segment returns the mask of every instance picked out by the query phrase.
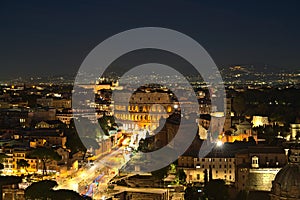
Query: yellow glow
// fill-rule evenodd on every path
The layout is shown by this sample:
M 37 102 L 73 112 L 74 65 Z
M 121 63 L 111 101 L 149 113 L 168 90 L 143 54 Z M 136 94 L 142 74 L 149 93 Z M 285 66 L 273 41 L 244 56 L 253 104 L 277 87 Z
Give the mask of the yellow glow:
M 130 138 L 126 138 L 122 143 L 123 146 L 128 146 L 130 143 Z
M 256 127 L 266 125 L 268 124 L 268 117 L 257 116 L 253 116 L 253 121 L 252 119 L 253 127 Z
M 223 145 L 223 142 L 219 140 L 218 142 L 217 140 L 217 146 L 220 147 Z
M 171 106 L 168 106 L 167 108 L 167 112 L 171 112 L 172 110 Z
M 217 117 L 224 117 L 224 113 L 222 112 L 215 112 L 210 114 L 212 115 L 210 116 Z

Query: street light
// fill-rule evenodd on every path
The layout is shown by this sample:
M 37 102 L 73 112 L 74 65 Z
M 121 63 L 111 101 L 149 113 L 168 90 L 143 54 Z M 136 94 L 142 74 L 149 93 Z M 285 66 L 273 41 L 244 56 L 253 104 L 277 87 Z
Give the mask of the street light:
M 217 140 L 217 147 L 219 147 L 223 146 L 223 142 L 219 140 L 218 142 Z

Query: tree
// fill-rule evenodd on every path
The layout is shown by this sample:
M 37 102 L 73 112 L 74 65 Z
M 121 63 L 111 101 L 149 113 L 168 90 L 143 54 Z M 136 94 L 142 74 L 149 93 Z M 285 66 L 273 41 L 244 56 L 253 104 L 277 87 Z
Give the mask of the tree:
M 5 154 L 4 153 L 0 153 L 0 169 L 4 169 L 4 167 L 3 163 L 5 159 L 5 158 L 9 157 Z
M 17 167 L 20 168 L 24 168 L 27 173 L 27 169 L 30 165 L 27 160 L 23 159 L 21 159 L 17 161 Z
M 176 174 L 176 178 L 180 184 L 185 184 L 186 182 L 186 176 L 187 178 L 186 174 L 183 169 L 178 169 Z
M 52 191 L 51 198 L 54 200 L 85 200 L 83 199 L 93 200 L 89 197 L 84 197 L 80 196 L 77 192 L 70 190 L 62 189 L 60 190 L 56 190 Z
M 75 125 L 74 119 L 71 119 L 69 127 L 64 130 L 64 132 L 67 138 L 66 144 L 67 148 L 71 150 L 71 155 L 72 155 L 80 151 L 83 152 L 83 156 L 82 160 L 83 158 L 84 160 L 85 154 L 87 150 L 79 136 L 76 128 Z
M 204 188 L 204 192 L 208 199 L 219 200 L 227 200 L 228 198 L 228 190 L 226 186 L 225 185 L 225 181 L 220 179 L 216 179 L 214 180 L 210 180 L 206 186 Z
M 51 199 L 52 195 L 51 191 L 54 187 L 58 186 L 57 185 L 56 181 L 46 180 L 38 182 L 36 182 L 32 183 L 29 187 L 26 188 L 25 192 L 25 196 L 26 200 L 33 200 L 40 199 L 42 200 Z
M 115 124 L 115 120 L 114 117 L 105 115 L 103 117 L 98 120 L 98 122 L 101 128 L 105 135 L 109 135 L 109 130 L 112 126 L 112 124 Z
M 34 183 L 27 188 L 26 188 L 25 192 L 25 196 L 26 200 L 84 200 L 85 198 L 81 196 L 77 193 L 74 191 L 68 190 L 62 189 L 64 190 L 54 190 L 53 188 L 57 186 L 57 182 L 55 181 L 46 180 Z
M 212 169 L 211 165 L 210 167 L 209 165 L 209 181 L 213 180 Z
M 243 190 L 241 190 L 238 194 L 236 198 L 234 199 L 237 200 L 247 200 L 248 199 L 248 195 L 247 191 Z
M 172 163 L 170 166 L 170 170 L 169 168 L 170 173 L 176 174 L 175 173 L 177 172 L 176 168 L 177 168 L 176 164 Z
M 188 185 L 185 191 L 184 195 L 184 199 L 187 200 L 197 200 L 201 198 L 202 196 L 203 195 L 199 192 L 197 191 L 201 188 L 198 188 L 194 186 Z
M 169 170 L 169 166 L 167 166 L 158 170 L 154 171 L 151 172 L 152 176 L 153 176 L 158 179 L 160 180 L 164 179 L 167 175 Z
M 47 163 L 53 160 L 57 161 L 61 160 L 61 156 L 56 152 L 52 149 L 42 147 L 44 148 L 37 148 L 30 152 L 29 155 L 30 157 L 34 157 L 41 160 L 43 167 L 42 165 L 43 171 L 43 176 L 46 175 L 47 175 L 47 171 L 46 164 Z
M 237 116 L 241 116 L 246 110 L 246 102 L 244 98 L 241 94 L 237 94 L 239 95 L 233 99 L 233 103 L 232 105 L 233 109 L 237 114 Z
M 297 143 L 299 142 L 300 136 L 300 131 L 297 131 L 296 134 L 295 138 Z

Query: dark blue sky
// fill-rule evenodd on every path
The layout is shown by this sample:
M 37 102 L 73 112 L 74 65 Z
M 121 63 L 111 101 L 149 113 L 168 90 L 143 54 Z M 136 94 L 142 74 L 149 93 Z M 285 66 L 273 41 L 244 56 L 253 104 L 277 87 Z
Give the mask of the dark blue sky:
M 223 1 L 177 0 L 170 1 L 156 0 L 147 0 L 130 1 L 124 0 L 54 1 L 28 0 L 24 1 L 0 0 L 0 54 L 1 78 L 28 75 L 66 74 L 76 72 L 82 61 L 92 48 L 108 37 L 119 32 L 136 27 L 153 26 L 171 28 L 182 32 L 192 37 L 204 46 L 218 65 L 261 63 L 272 65 L 297 68 L 300 64 L 299 54 L 300 34 L 300 3 L 296 1 Z

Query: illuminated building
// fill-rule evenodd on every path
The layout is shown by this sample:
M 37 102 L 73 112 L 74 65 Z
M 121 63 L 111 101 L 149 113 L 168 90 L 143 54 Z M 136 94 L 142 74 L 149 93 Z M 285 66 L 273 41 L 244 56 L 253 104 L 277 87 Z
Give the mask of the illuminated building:
M 50 147 L 54 145 L 56 146 L 65 148 L 67 138 L 66 137 L 63 132 L 57 129 L 35 129 L 37 130 L 27 131 L 23 131 L 24 135 L 24 139 L 30 141 L 30 145 L 36 146 L 40 146 L 37 144 L 42 144 L 45 146 Z
M 299 134 L 298 138 L 299 136 L 300 138 L 300 123 L 296 123 L 298 124 L 291 124 L 290 126 L 291 134 L 289 138 L 287 139 L 290 140 L 295 141 L 296 139 L 297 134 Z
M 253 116 L 252 122 L 253 126 L 253 127 L 257 127 L 267 125 L 269 124 L 268 117 L 258 116 Z
M 159 126 L 159 122 L 161 118 L 166 118 L 174 112 L 173 103 L 168 92 L 158 92 L 156 91 L 152 92 L 138 91 L 134 93 L 130 98 L 128 107 L 125 106 L 129 99 L 124 99 L 124 104 L 114 105 L 114 115 L 116 119 L 121 121 L 124 129 L 143 129 L 143 128 L 151 130 L 155 130 Z M 128 93 L 123 95 L 128 97 Z
M 15 184 L 11 184 L 5 185 L 2 187 L 2 199 L 5 200 L 25 200 L 25 195 L 24 197 L 25 191 L 24 189 L 20 187 L 22 185 L 15 183 Z
M 14 127 L 12 128 L 20 127 L 24 127 L 28 126 L 30 122 L 28 110 L 24 109 L 1 109 L 0 112 L 0 124 L 5 127 Z
M 47 109 L 37 108 L 35 109 L 30 109 L 29 114 L 28 112 L 28 117 L 30 121 L 34 121 L 49 120 L 55 120 L 56 118 L 56 109 L 52 108 Z
M 36 172 L 37 170 L 37 159 L 26 158 L 26 155 L 27 151 L 25 150 L 14 150 L 13 155 L 13 170 L 19 172 L 23 173 L 28 172 Z M 27 161 L 29 165 L 30 166 L 25 169 L 26 168 L 20 168 L 17 163 L 18 163 L 19 159 L 20 160 L 23 159 Z
M 22 149 L 8 149 L 5 151 L 6 157 L 3 162 L 4 167 L 3 172 L 5 174 L 14 174 L 23 173 L 21 174 L 29 173 L 33 173 L 37 172 L 37 159 L 28 158 L 26 157 L 27 151 Z M 18 163 L 19 160 L 25 160 L 28 162 L 29 166 L 25 168 L 20 168 L 17 163 Z
M 207 175 L 212 172 L 212 179 L 220 179 L 224 180 L 227 184 L 233 184 L 235 181 L 235 158 L 233 157 L 218 157 L 208 156 L 205 158 L 194 158 L 194 165 L 193 169 L 189 168 L 184 169 L 185 173 L 186 173 L 187 177 L 186 181 L 190 183 L 196 183 L 194 182 L 204 183 L 205 170 L 207 170 Z
M 57 112 L 56 113 L 56 119 L 61 121 L 63 123 L 67 125 L 69 125 L 71 121 L 72 117 L 73 119 L 73 114 L 71 109 L 64 109 L 64 110 Z
M 236 166 L 236 187 L 238 190 L 259 191 L 270 191 L 272 186 L 272 181 L 274 180 L 275 176 L 282 167 L 286 165 L 287 161 L 287 157 L 285 151 L 278 147 L 267 147 L 253 146 L 239 152 L 235 154 Z
M 44 97 L 42 98 L 38 98 L 36 102 L 39 105 L 43 107 L 53 107 L 57 109 L 66 108 L 71 108 L 71 100 L 67 99 L 60 99 L 48 98 Z

